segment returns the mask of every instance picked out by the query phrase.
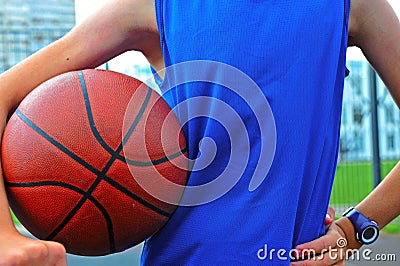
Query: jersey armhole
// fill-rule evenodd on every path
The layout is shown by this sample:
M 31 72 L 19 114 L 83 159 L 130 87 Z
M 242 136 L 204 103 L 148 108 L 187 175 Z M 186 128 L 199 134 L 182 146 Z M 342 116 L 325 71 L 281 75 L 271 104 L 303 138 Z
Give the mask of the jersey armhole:
M 345 8 L 344 12 L 345 18 L 344 16 L 345 22 L 345 28 L 347 36 L 348 36 L 349 20 L 351 4 L 351 0 L 344 0 L 344 8 Z M 348 77 L 350 75 L 350 71 L 347 66 L 346 63 L 346 59 L 345 61 L 345 77 Z
M 160 41 L 161 49 L 164 50 L 164 40 L 165 42 L 164 34 L 163 15 L 163 0 L 155 0 L 155 7 L 156 17 L 158 28 L 160 39 Z
M 163 9 L 164 1 L 162 0 L 155 0 L 155 8 L 156 18 L 159 34 L 160 42 L 160 46 L 164 57 L 165 45 L 165 40 L 164 27 L 163 18 L 164 14 L 163 13 Z M 161 89 L 165 79 L 162 79 L 155 69 L 151 66 L 151 70 L 153 74 L 154 79 L 159 88 Z M 164 60 L 165 62 L 165 57 Z

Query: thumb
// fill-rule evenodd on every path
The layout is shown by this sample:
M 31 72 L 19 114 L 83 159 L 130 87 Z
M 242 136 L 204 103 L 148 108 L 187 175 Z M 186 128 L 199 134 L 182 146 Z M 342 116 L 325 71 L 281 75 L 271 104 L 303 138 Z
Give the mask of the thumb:
M 333 207 L 329 206 L 327 212 L 325 220 L 325 224 L 328 225 L 329 225 L 334 221 L 335 211 Z

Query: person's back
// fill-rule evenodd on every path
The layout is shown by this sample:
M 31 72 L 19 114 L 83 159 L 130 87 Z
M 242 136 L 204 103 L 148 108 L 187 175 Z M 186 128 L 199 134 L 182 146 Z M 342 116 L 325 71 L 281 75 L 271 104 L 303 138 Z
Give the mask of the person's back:
M 188 264 L 212 262 L 239 263 L 257 263 L 261 260 L 280 261 L 276 254 L 270 257 L 266 249 L 285 249 L 286 264 L 290 261 L 288 252 L 298 244 L 317 238 L 324 233 L 324 221 L 336 164 L 338 145 L 343 83 L 345 72 L 345 54 L 347 46 L 347 28 L 349 1 L 226 1 L 196 1 L 158 0 L 155 4 L 165 63 L 168 68 L 162 87 L 164 98 L 173 106 L 184 127 L 188 139 L 190 158 L 196 160 L 187 186 L 209 185 L 209 191 L 187 189 L 181 203 L 186 206 L 179 207 L 166 226 L 157 234 L 147 241 L 142 259 L 145 264 L 179 263 Z M 248 75 L 259 87 L 239 87 L 249 85 L 244 74 Z M 225 178 L 225 182 L 218 187 L 212 187 L 209 182 Z M 275 123 L 266 111 L 268 107 L 263 100 L 264 95 L 268 100 Z M 237 180 L 232 189 L 225 194 L 225 184 Z M 221 196 L 214 200 L 210 194 L 220 188 Z M 245 130 L 232 128 L 232 124 L 241 122 Z M 273 160 L 270 170 L 262 165 L 268 165 Z M 276 124 L 276 136 L 272 133 Z M 276 153 L 272 154 L 276 143 Z M 235 120 L 236 114 L 241 120 Z M 225 104 L 233 109 L 226 109 Z

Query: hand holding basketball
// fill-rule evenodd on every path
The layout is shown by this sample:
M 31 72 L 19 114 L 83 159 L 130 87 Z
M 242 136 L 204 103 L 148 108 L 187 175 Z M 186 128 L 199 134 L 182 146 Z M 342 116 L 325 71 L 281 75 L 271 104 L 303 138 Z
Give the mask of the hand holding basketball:
M 0 244 L 1 255 L 0 258 L 0 265 L 25 265 L 56 266 L 67 266 L 65 248 L 60 244 L 56 242 L 48 241 L 34 240 L 23 236 L 16 232 L 8 233 L 2 232 Z

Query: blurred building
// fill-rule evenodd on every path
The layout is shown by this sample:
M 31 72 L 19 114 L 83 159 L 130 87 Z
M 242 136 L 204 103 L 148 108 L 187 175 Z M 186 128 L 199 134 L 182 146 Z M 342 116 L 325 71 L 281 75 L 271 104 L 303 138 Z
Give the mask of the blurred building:
M 75 0 L 28 0 L 24 1 L 20 0 L 0 0 L 0 73 L 8 69 L 28 56 L 64 35 L 76 24 L 76 11 L 80 11 L 83 20 L 83 14 L 87 13 L 92 10 L 76 10 L 75 4 Z M 156 88 L 152 79 L 152 75 L 149 64 L 141 53 L 137 52 L 128 52 L 114 60 L 101 67 L 133 76 L 148 84 L 151 87 Z M 82 8 L 89 8 L 85 5 L 78 5 Z M 93 0 L 91 4 L 95 4 Z
M 372 159 L 372 143 L 370 89 L 371 88 L 369 76 L 369 63 L 363 60 L 358 61 L 350 61 L 346 63 L 350 71 L 350 75 L 346 78 L 345 82 L 341 129 L 340 158 L 341 161 L 366 161 Z M 379 132 L 380 154 L 383 160 L 400 159 L 400 112 L 381 80 L 377 79 L 378 114 Z
M 0 0 L 0 71 L 2 72 L 9 68 L 46 45 L 56 40 L 67 33 L 75 25 L 75 15 L 74 0 L 24 0 Z

